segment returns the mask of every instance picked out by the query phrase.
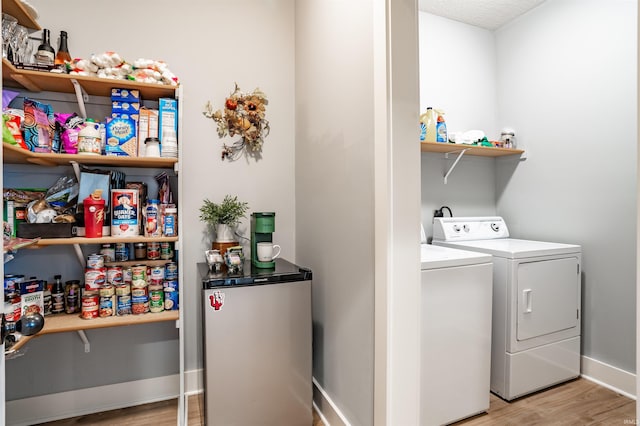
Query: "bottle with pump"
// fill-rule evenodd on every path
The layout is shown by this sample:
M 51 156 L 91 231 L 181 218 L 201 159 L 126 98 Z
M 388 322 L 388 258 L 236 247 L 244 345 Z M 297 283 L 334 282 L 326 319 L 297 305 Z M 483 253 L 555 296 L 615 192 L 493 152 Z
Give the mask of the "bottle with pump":
M 51 312 L 54 314 L 64 312 L 65 308 L 64 298 L 65 300 L 64 290 L 61 278 L 61 275 L 55 275 L 54 277 L 55 281 L 52 290 L 51 290 L 52 308 Z
M 428 107 L 425 113 L 420 116 L 421 130 L 420 141 L 431 142 L 436 142 L 436 128 L 437 116 L 435 112 L 432 107 Z
M 444 112 L 436 110 L 437 115 L 436 132 L 436 142 L 443 143 L 448 143 L 448 136 L 446 124 L 443 116 Z
M 36 63 L 42 65 L 54 65 L 55 52 L 50 43 L 50 31 L 47 29 L 43 29 L 42 36 L 42 41 L 37 50 L 35 57 Z
M 55 65 L 59 65 L 64 68 L 65 61 L 70 63 L 71 57 L 68 48 L 68 36 L 66 31 L 60 31 L 59 47 L 54 60 Z

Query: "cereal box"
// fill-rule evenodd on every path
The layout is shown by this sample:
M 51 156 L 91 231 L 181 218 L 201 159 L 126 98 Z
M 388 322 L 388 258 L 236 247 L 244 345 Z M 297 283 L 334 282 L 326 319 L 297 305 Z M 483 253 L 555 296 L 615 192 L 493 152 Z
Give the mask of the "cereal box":
M 160 98 L 159 101 L 159 138 L 162 143 L 165 129 L 174 129 L 176 136 L 178 131 L 177 126 L 178 114 L 177 107 L 177 100 L 169 98 Z
M 139 220 L 140 216 L 139 203 L 139 194 L 137 189 L 111 189 L 111 196 L 112 215 L 111 224 L 111 235 L 123 237 L 139 235 Z
M 136 121 L 131 118 L 121 116 L 107 119 L 106 130 L 106 134 L 105 155 L 112 156 L 137 156 L 137 142 Z

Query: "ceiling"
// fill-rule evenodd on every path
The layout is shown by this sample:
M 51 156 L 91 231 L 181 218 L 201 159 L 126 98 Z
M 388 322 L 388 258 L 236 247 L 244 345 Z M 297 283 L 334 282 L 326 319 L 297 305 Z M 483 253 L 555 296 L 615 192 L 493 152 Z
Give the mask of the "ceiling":
M 419 0 L 419 9 L 422 11 L 490 30 L 494 30 L 537 6 L 546 0 Z

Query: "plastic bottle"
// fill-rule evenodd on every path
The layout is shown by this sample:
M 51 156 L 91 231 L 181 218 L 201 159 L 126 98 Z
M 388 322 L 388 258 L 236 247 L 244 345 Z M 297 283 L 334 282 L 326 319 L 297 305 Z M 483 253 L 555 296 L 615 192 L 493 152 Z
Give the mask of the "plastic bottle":
M 92 119 L 88 118 L 85 122 L 85 127 L 78 133 L 78 154 L 82 154 L 101 155 L 101 141 L 100 126 Z
M 436 142 L 444 143 L 448 143 L 448 136 L 446 124 L 443 116 L 444 112 L 436 110 L 437 114 L 438 114 L 437 118 L 436 131 Z
M 432 107 L 428 107 L 425 113 L 420 116 L 421 129 L 421 133 L 420 140 L 427 142 L 436 142 L 436 128 L 437 116 L 435 112 Z
M 85 236 L 88 238 L 101 238 L 103 234 L 104 216 L 105 200 L 101 198 L 102 189 L 96 189 L 93 193 L 83 200 L 85 229 Z

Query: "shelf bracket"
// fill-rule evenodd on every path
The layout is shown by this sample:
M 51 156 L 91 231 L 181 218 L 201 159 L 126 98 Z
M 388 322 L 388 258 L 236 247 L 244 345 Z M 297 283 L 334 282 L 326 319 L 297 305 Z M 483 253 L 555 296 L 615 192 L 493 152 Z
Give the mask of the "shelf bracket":
M 71 79 L 72 84 L 73 84 L 78 104 L 82 118 L 86 119 L 87 117 L 85 106 L 85 102 L 88 102 L 89 100 L 88 94 L 76 79 Z
M 458 153 L 458 155 L 453 163 L 447 172 L 445 173 L 444 178 L 444 184 L 447 184 L 447 181 L 449 176 L 456 166 L 466 151 L 470 149 L 471 148 L 466 148 L 459 151 L 453 151 L 446 153 L 445 154 L 445 158 L 448 159 L 450 154 Z
M 89 353 L 90 351 L 90 343 L 88 339 L 84 330 L 77 330 L 77 334 L 84 344 L 84 349 L 85 353 Z
M 73 244 L 73 247 L 79 262 L 83 269 L 87 268 L 86 267 L 85 257 L 80 246 L 80 244 Z

